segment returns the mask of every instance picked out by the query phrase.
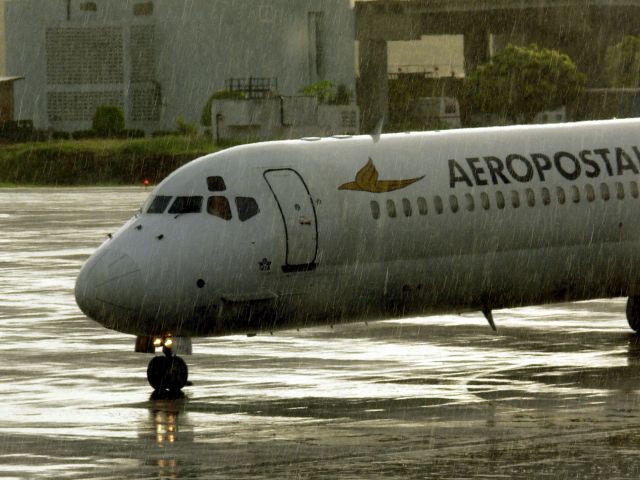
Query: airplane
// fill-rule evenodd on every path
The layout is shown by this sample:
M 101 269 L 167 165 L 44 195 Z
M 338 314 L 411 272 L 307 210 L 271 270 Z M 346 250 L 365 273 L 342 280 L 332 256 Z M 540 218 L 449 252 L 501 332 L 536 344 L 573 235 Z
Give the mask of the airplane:
M 154 189 L 140 212 L 106 240 L 82 267 L 74 287 L 77 304 L 87 316 L 108 328 L 136 336 L 135 351 L 152 353 L 161 348 L 165 355 L 154 355 L 147 369 L 148 382 L 157 391 L 180 391 L 188 382 L 188 368 L 179 354 L 190 354 L 192 337 L 268 333 L 276 330 L 454 312 L 482 311 L 494 331 L 493 309 L 609 297 L 629 296 L 626 313 L 630 328 L 640 332 L 640 120 L 628 119 L 545 125 L 533 125 L 276 141 L 239 146 L 194 160 L 173 172 Z

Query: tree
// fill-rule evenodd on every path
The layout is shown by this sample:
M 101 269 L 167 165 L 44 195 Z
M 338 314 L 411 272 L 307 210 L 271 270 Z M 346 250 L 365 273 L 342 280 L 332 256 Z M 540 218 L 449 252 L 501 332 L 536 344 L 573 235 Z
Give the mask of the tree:
M 93 118 L 92 129 L 99 137 L 112 137 L 121 134 L 125 128 L 125 118 L 124 113 L 121 107 L 112 105 L 102 105 L 97 108 Z
M 605 59 L 607 75 L 613 87 L 636 87 L 640 86 L 640 37 L 636 36 L 625 36 L 622 41 L 607 48 Z
M 493 57 L 491 62 L 481 66 L 469 75 L 465 81 L 463 100 L 466 108 L 476 112 L 497 114 L 506 117 L 514 123 L 521 121 L 529 124 L 538 112 L 557 108 L 573 103 L 578 99 L 586 80 L 585 75 L 579 72 L 573 61 L 566 55 L 554 50 L 540 48 L 534 44 L 527 46 L 516 46 L 509 44 L 505 50 Z

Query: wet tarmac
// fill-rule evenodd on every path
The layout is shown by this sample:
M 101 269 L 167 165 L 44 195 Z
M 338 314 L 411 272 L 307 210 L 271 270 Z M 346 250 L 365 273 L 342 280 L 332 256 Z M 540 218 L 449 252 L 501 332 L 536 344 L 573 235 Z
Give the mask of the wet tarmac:
M 640 341 L 629 332 L 624 316 L 623 298 L 495 312 L 499 333 L 494 335 L 481 315 L 443 316 L 284 332 L 271 336 L 195 339 L 193 356 L 187 358 L 193 383 L 179 399 L 154 399 L 144 376 L 149 356 L 132 353 L 134 338 L 109 331 L 84 317 L 74 304 L 73 287 L 78 268 L 95 247 L 141 205 L 148 192 L 135 188 L 96 188 L 88 189 L 0 189 L 0 474 L 0 478 L 162 478 L 343 478 L 572 478 L 637 479 L 640 475 Z

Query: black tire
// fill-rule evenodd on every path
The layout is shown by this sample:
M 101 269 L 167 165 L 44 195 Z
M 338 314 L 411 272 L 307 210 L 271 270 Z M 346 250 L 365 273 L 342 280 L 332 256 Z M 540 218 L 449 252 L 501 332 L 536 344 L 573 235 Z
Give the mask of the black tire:
M 150 361 L 147 371 L 147 378 L 150 384 L 155 391 L 170 391 L 175 392 L 179 391 L 186 385 L 188 377 L 188 369 L 186 364 L 180 357 L 156 356 Z
M 640 332 L 640 296 L 633 296 L 628 298 L 626 310 L 626 315 L 629 326 L 636 332 Z

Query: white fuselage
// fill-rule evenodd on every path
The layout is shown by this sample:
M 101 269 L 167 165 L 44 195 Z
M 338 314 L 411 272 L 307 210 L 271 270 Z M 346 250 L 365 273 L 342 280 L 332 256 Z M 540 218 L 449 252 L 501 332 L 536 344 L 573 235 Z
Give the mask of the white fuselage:
M 640 197 L 640 120 L 620 120 L 557 125 L 506 127 L 385 135 L 378 140 L 368 136 L 275 142 L 237 147 L 193 161 L 173 173 L 155 189 L 142 214 L 130 220 L 86 262 L 76 284 L 76 300 L 86 314 L 110 328 L 139 335 L 219 335 L 350 321 L 383 319 L 424 313 L 528 305 L 554 301 L 636 294 L 640 291 Z M 201 211 L 194 213 L 169 213 L 177 197 L 201 198 Z M 159 209 L 162 213 L 146 213 L 156 197 L 165 197 Z

